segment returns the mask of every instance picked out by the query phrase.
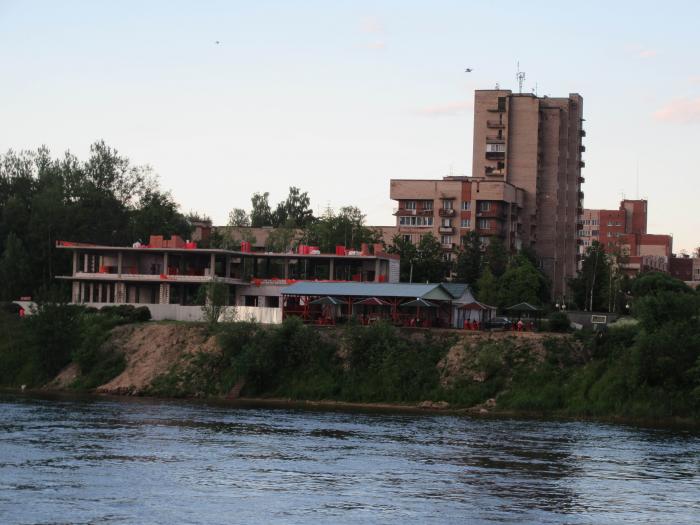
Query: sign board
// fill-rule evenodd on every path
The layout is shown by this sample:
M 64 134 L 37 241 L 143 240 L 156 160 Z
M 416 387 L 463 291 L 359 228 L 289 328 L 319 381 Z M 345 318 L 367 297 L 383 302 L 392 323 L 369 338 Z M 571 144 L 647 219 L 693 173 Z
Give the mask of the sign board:
M 594 324 L 607 324 L 607 316 L 603 315 L 591 315 L 591 323 Z

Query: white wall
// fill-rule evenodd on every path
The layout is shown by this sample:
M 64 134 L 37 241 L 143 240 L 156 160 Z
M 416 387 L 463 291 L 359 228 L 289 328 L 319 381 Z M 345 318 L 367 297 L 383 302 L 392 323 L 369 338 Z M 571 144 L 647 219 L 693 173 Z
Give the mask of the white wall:
M 280 324 L 282 321 L 282 308 L 248 307 L 240 306 L 238 307 L 227 307 L 220 317 L 220 321 L 233 320 L 245 321 L 254 320 L 263 324 Z M 203 321 L 203 313 L 200 306 L 186 306 L 166 304 L 143 304 L 125 303 L 137 307 L 145 307 L 149 308 L 153 320 Z M 112 303 L 96 303 L 85 303 L 86 306 L 101 308 L 105 306 L 119 306 L 118 304 Z

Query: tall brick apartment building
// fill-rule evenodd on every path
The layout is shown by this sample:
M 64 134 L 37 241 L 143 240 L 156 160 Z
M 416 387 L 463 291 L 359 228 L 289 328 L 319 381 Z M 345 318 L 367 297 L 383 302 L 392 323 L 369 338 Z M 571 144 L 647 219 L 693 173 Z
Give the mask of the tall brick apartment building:
M 392 180 L 390 196 L 397 201 L 395 230 L 389 233 L 398 233 L 417 243 L 421 234 L 430 231 L 437 235 L 446 251 L 458 246 L 465 232 L 476 231 L 485 243 L 493 236 L 500 236 L 513 251 L 526 246 L 534 249 L 543 270 L 552 280 L 554 297 L 564 294 L 568 277 L 573 277 L 576 271 L 578 219 L 583 210 L 581 185 L 582 151 L 582 137 L 586 135 L 582 128 L 582 97 L 576 93 L 564 98 L 539 97 L 529 94 L 515 94 L 508 90 L 476 90 L 475 97 L 472 177 L 446 177 L 441 180 Z
M 582 216 L 582 229 L 578 232 L 581 239 L 580 249 L 581 255 L 595 241 L 600 242 L 608 253 L 618 253 L 624 256 L 623 268 L 627 273 L 634 274 L 647 269 L 668 271 L 672 250 L 672 236 L 663 234 L 647 234 L 647 210 L 648 204 L 646 200 L 632 200 L 626 199 L 621 202 L 618 210 L 603 210 L 585 209 Z

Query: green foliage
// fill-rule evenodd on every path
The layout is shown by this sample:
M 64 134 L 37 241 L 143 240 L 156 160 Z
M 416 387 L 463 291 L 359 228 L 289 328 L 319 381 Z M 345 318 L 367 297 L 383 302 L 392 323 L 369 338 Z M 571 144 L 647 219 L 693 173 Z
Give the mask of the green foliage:
M 490 241 L 485 250 L 485 262 L 488 268 L 495 277 L 499 278 L 504 274 L 507 268 L 509 260 L 509 256 L 503 241 L 500 237 L 493 237 Z
M 250 223 L 252 227 L 272 226 L 272 213 L 269 202 L 269 192 L 262 193 L 256 193 L 252 196 L 251 201 L 252 208 L 250 214 Z
M 632 281 L 631 291 L 634 298 L 640 298 L 665 292 L 685 294 L 692 294 L 693 292 L 691 288 L 687 286 L 684 282 L 669 275 L 661 272 L 650 272 L 642 274 Z
M 201 305 L 204 320 L 211 330 L 216 326 L 226 306 L 228 299 L 229 287 L 225 283 L 218 281 L 211 281 L 201 285 L 198 291 L 197 298 L 197 303 Z
M 229 214 L 228 222 L 228 226 L 233 227 L 250 227 L 251 223 L 250 218 L 246 211 L 240 208 L 234 208 Z
M 430 232 L 422 236 L 417 247 L 397 234 L 394 238 L 392 246 L 387 249 L 388 253 L 395 253 L 400 256 L 401 272 L 401 282 L 440 282 L 445 280 L 452 264 L 444 259 L 444 252 L 439 240 Z
M 0 283 L 0 299 L 16 299 L 18 294 L 36 295 L 40 289 L 52 286 L 56 275 L 69 273 L 71 268 L 70 253 L 55 248 L 57 239 L 107 244 L 129 244 L 139 239 L 146 240 L 150 234 L 189 233 L 189 225 L 169 194 L 161 192 L 148 168 L 131 165 L 128 159 L 101 141 L 92 145 L 87 160 L 82 161 L 70 153 L 54 159 L 46 148 L 18 153 L 10 151 L 0 157 Z
M 548 327 L 550 331 L 555 332 L 565 332 L 569 331 L 570 327 L 570 322 L 568 316 L 563 312 L 552 312 L 548 317 Z
M 307 192 L 301 192 L 299 188 L 295 187 L 290 187 L 288 196 L 285 200 L 279 203 L 272 215 L 272 226 L 279 227 L 286 226 L 291 229 L 296 228 L 303 228 L 311 224 L 314 221 L 313 212 L 310 208 L 310 199 Z
M 362 242 L 370 244 L 379 242 L 380 237 L 377 231 L 365 225 L 365 216 L 358 207 L 342 207 L 337 214 L 330 211 L 323 216 L 309 223 L 303 231 L 303 242 L 309 245 L 318 246 L 323 253 L 334 253 L 336 245 L 343 245 L 352 250 L 360 250 Z
M 581 268 L 576 277 L 570 280 L 569 286 L 572 292 L 574 301 L 578 308 L 593 311 L 607 311 L 612 303 L 610 295 L 613 288 L 612 270 L 610 258 L 606 255 L 603 245 L 595 241 L 587 249 L 581 264 Z
M 500 281 L 495 277 L 490 268 L 487 267 L 477 282 L 478 296 L 479 301 L 492 306 L 499 305 L 500 301 Z
M 466 283 L 472 285 L 475 289 L 475 291 L 479 291 L 477 283 L 482 273 L 482 253 L 481 242 L 476 231 L 471 231 L 463 237 L 462 247 L 458 254 L 456 265 L 456 281 Z
M 540 304 L 543 298 L 548 295 L 548 286 L 544 276 L 532 263 L 528 258 L 518 253 L 511 261 L 507 269 L 501 278 L 499 283 L 500 285 L 498 306 L 503 307 L 507 307 L 512 306 L 521 302 L 527 302 L 536 305 Z

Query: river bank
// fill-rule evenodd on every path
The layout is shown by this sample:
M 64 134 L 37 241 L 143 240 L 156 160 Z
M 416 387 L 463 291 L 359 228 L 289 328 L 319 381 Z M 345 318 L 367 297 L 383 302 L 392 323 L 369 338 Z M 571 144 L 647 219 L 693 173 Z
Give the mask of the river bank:
M 344 406 L 350 409 L 429 410 L 474 414 L 502 414 L 507 416 L 592 418 L 625 421 L 699 421 L 700 408 L 693 384 L 653 384 L 644 378 L 639 344 L 647 334 L 635 324 L 611 328 L 607 334 L 489 333 L 396 328 L 382 324 L 370 326 L 313 327 L 293 319 L 273 327 L 246 322 L 224 323 L 213 327 L 190 323 L 136 322 L 98 313 L 57 309 L 41 323 L 14 321 L 0 337 L 1 385 L 64 391 L 86 391 L 100 394 L 218 400 L 237 399 L 289 406 L 293 404 L 324 409 Z M 33 341 L 46 333 L 45 342 Z M 28 344 L 12 346 L 18 339 Z M 55 337 L 59 325 L 62 339 Z M 47 353 L 47 342 L 54 347 Z

